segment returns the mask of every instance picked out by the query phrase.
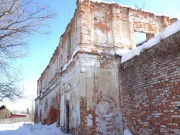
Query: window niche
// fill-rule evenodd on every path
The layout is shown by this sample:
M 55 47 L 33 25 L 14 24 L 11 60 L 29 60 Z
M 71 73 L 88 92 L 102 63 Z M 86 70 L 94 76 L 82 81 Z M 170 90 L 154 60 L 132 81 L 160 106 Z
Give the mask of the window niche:
M 45 100 L 44 108 L 44 112 L 48 112 L 48 99 Z
M 67 40 L 68 40 L 67 45 L 68 43 L 67 48 L 67 55 L 68 59 L 70 59 L 72 47 L 71 34 L 70 32 L 69 32 Z

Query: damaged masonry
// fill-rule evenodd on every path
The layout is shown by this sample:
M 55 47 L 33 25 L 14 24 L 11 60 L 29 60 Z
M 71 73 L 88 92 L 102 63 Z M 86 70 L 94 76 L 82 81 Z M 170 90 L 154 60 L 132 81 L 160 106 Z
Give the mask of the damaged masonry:
M 60 42 L 53 55 L 49 63 L 49 64 L 41 75 L 38 81 L 37 96 L 35 100 L 35 123 L 50 124 L 56 122 L 57 125 L 63 132 L 75 134 L 89 134 L 87 135 L 97 134 L 122 135 L 126 127 L 134 134 L 152 133 L 155 134 L 161 131 L 149 130 L 142 131 L 143 127 L 131 127 L 136 123 L 129 123 L 134 120 L 127 116 L 129 115 L 134 111 L 125 112 L 126 108 L 124 106 L 129 97 L 122 92 L 129 88 L 124 86 L 126 80 L 123 78 L 125 70 L 128 69 L 125 62 L 121 64 L 121 56 L 116 54 L 121 53 L 137 48 L 134 42 L 134 32 L 141 32 L 145 33 L 148 40 L 159 34 L 164 29 L 177 20 L 164 16 L 157 16 L 152 13 L 142 11 L 123 6 L 113 3 L 98 2 L 87 0 L 77 0 L 77 7 L 74 14 L 64 33 L 60 38 Z M 132 85 L 132 80 L 127 79 L 127 86 Z M 133 71 L 131 71 L 133 79 Z M 121 71 L 123 68 L 123 74 Z

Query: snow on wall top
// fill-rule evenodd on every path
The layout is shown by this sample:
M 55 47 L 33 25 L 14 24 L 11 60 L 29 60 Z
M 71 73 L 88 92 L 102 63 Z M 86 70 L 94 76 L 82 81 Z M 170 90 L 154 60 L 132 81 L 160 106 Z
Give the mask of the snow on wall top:
M 121 56 L 122 56 L 121 63 L 123 63 L 132 58 L 135 56 L 141 55 L 139 54 L 142 52 L 144 52 L 142 51 L 152 47 L 153 46 L 157 44 L 161 41 L 180 31 L 180 20 L 179 20 L 175 22 L 171 25 L 165 29 L 160 33 L 156 36 L 148 41 L 142 45 L 128 52 L 123 54 L 123 53 L 118 54 Z
M 101 3 L 102 1 L 102 3 L 106 3 L 111 4 L 116 2 L 108 2 L 103 0 L 91 0 L 89 1 Z M 117 4 L 118 3 L 116 3 L 116 4 Z
M 123 6 L 119 4 L 115 2 L 110 2 L 103 0 L 89 0 L 92 2 L 102 3 L 111 4 L 116 4 L 120 6 L 121 6 Z M 124 4 L 123 7 L 135 9 L 136 11 L 137 8 L 125 5 Z M 147 12 L 148 12 L 148 11 L 147 10 Z

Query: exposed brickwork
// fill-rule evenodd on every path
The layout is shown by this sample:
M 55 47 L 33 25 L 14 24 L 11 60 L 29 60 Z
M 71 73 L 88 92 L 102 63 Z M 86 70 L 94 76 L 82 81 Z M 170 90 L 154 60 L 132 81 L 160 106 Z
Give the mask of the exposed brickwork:
M 87 133 L 87 116 L 86 109 L 87 103 L 86 102 L 86 98 L 82 97 L 80 99 L 80 117 L 81 117 L 80 121 L 80 125 L 79 130 L 81 135 L 82 134 L 83 135 Z
M 121 105 L 125 126 L 134 134 L 152 135 L 179 134 L 180 132 L 180 32 L 160 42 L 159 44 L 149 49 L 144 51 L 140 56 L 137 56 L 124 63 L 120 67 L 120 96 L 122 104 Z
M 43 119 L 42 124 L 46 124 L 49 125 L 54 123 L 55 121 L 56 123 L 57 117 L 57 111 L 55 107 L 51 106 L 50 107 L 47 118 Z
M 87 108 L 86 98 L 82 97 L 81 96 L 80 105 L 80 115 L 81 119 L 80 123 L 79 134 L 83 134 L 81 135 L 85 134 L 92 135 L 96 135 L 97 131 L 96 132 L 97 125 L 96 118 L 97 114 L 95 113 L 95 109 L 91 108 L 90 110 L 85 109 Z M 87 119 L 88 115 L 89 115 L 93 116 L 91 118 L 92 122 L 91 125 L 88 125 L 87 123 Z
M 42 124 L 44 125 L 47 124 L 47 118 L 46 118 L 42 120 L 41 123 Z
M 49 112 L 47 120 L 47 124 L 49 125 L 55 122 L 56 122 L 57 116 L 57 109 L 55 107 L 51 106 Z

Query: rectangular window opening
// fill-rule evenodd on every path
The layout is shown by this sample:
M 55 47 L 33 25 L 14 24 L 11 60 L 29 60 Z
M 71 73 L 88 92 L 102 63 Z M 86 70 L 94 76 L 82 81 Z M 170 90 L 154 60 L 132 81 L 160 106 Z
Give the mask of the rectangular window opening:
M 136 47 L 140 46 L 144 43 L 147 42 L 146 33 L 140 32 L 134 32 L 134 36 L 135 40 L 134 39 L 136 46 Z
M 154 34 L 152 33 L 136 32 L 134 32 L 134 35 L 136 47 L 140 46 L 146 42 L 150 39 L 154 37 Z
M 68 41 L 68 47 L 67 49 L 68 57 L 71 53 L 71 34 L 69 32 Z

